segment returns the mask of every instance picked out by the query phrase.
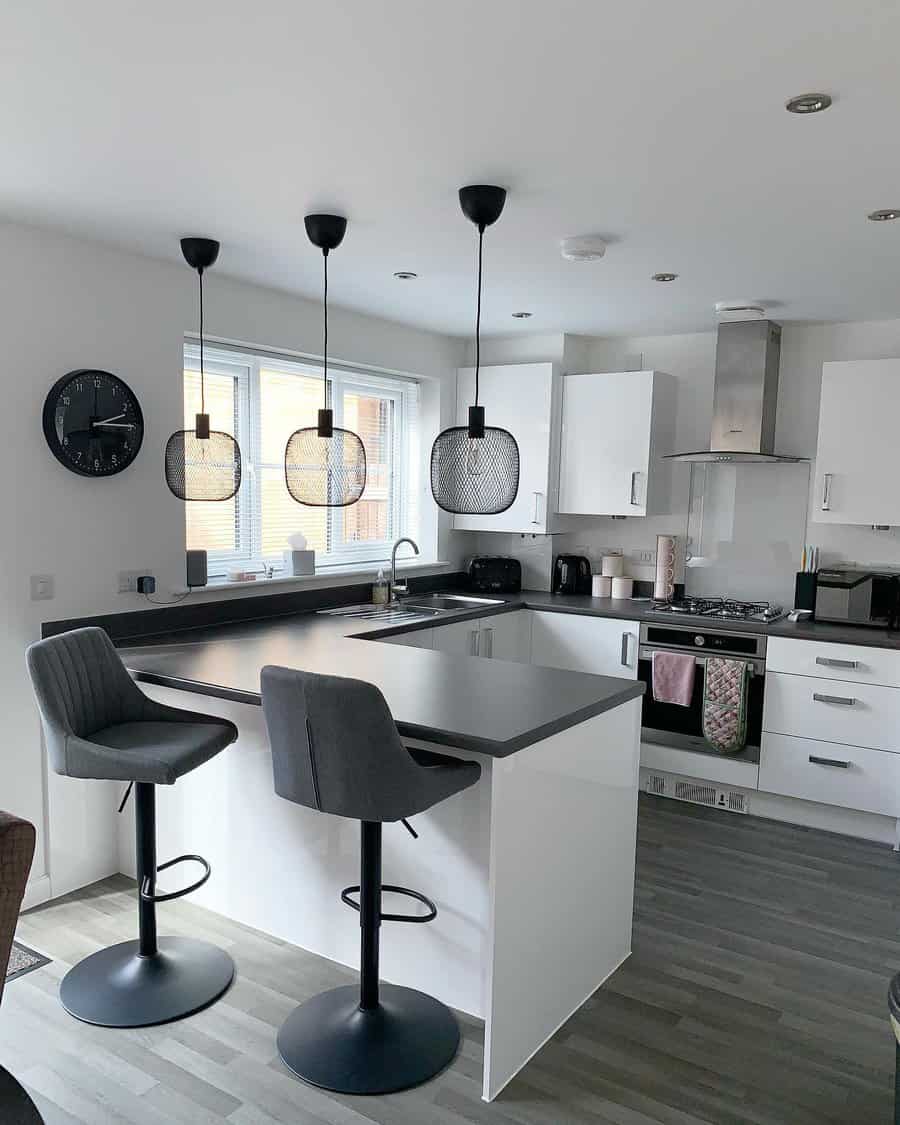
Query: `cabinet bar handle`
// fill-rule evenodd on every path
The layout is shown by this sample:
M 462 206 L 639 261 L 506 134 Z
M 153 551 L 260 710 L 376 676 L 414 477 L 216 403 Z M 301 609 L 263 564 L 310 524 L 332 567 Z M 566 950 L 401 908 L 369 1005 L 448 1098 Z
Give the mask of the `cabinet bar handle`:
M 859 661 L 855 660 L 847 660 L 834 658 L 820 657 L 816 657 L 815 663 L 822 666 L 845 669 L 855 669 L 859 667 Z
M 539 517 L 539 509 L 541 492 L 536 491 L 533 493 L 534 497 L 534 514 L 531 523 L 538 526 L 540 522 Z
M 490 627 L 482 629 L 482 633 L 485 639 L 485 651 L 483 655 L 489 658 L 493 656 L 493 639 L 494 629 Z
M 638 473 L 636 471 L 631 473 L 631 480 L 630 503 L 633 506 L 639 506 L 639 502 L 636 498 L 636 485 Z
M 826 511 L 830 510 L 831 487 L 833 474 L 829 473 L 825 473 L 823 477 L 823 496 L 821 506 L 821 510 Z
M 480 653 L 480 637 L 479 630 L 472 630 L 470 633 L 470 654 L 477 657 Z
M 856 699 L 852 697 L 845 697 L 826 694 L 814 693 L 812 697 L 814 701 L 845 706 L 852 706 L 856 704 Z
M 629 633 L 623 631 L 621 645 L 621 665 L 625 667 L 629 667 Z
M 850 767 L 851 762 L 842 760 L 809 755 L 809 763 L 820 765 L 845 769 Z

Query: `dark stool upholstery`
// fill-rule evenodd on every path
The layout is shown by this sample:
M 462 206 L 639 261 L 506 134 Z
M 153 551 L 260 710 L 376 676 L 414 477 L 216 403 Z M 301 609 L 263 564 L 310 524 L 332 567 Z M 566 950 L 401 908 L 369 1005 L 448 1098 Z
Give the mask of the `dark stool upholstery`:
M 361 821 L 361 886 L 346 889 L 341 896 L 361 914 L 361 987 L 342 987 L 316 996 L 295 1010 L 279 1031 L 278 1046 L 282 1059 L 296 1075 L 317 1086 L 349 1094 L 382 1094 L 419 1085 L 450 1064 L 458 1049 L 459 1029 L 453 1013 L 436 999 L 413 989 L 379 984 L 379 929 L 382 921 L 429 921 L 437 913 L 432 903 L 417 892 L 381 885 L 381 823 L 404 820 L 473 785 L 480 778 L 480 765 L 432 753 L 415 758 L 403 745 L 384 697 L 375 686 L 358 680 L 311 674 L 278 667 L 262 669 L 262 703 L 272 748 L 275 792 L 283 798 L 321 812 Z M 390 915 L 381 913 L 382 888 L 410 895 L 429 906 L 428 915 Z M 351 897 L 359 890 L 359 904 Z
M 5 812 L 0 812 L 0 1000 L 2 998 L 10 954 L 20 910 L 35 849 L 35 828 L 31 823 Z M 0 1066 L 0 1120 L 6 1125 L 40 1125 L 42 1118 L 28 1094 L 15 1077 Z
M 893 977 L 889 987 L 888 1000 L 889 1010 L 895 1042 L 895 1106 L 894 1117 L 895 1125 L 900 1125 L 900 973 Z
M 182 856 L 156 867 L 155 785 L 172 783 L 223 750 L 237 738 L 237 729 L 227 720 L 169 707 L 147 698 L 131 678 L 103 629 L 85 627 L 38 642 L 28 648 L 27 661 L 41 715 L 49 761 L 54 771 L 65 776 L 123 781 L 135 786 L 136 840 L 140 939 L 106 948 L 76 964 L 60 983 L 60 998 L 67 1011 L 88 1023 L 120 1027 L 148 1026 L 177 1019 L 208 1006 L 226 990 L 234 977 L 231 957 L 208 942 L 185 938 L 156 938 L 156 903 L 185 895 L 207 881 L 210 866 L 199 856 Z M 203 866 L 203 877 L 183 890 L 163 895 L 156 892 L 157 872 L 187 859 Z

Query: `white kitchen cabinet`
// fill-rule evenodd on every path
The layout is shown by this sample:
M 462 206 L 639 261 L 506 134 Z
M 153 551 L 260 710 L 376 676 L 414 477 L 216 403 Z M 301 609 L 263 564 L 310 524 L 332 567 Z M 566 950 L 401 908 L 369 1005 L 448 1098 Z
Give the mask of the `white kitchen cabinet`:
M 507 429 L 515 438 L 519 449 L 520 473 L 517 498 L 506 512 L 489 516 L 458 515 L 454 517 L 454 529 L 544 534 L 554 530 L 555 503 L 558 481 L 559 424 L 561 405 L 560 375 L 552 363 L 481 367 L 479 403 L 485 407 L 485 424 Z M 468 407 L 474 403 L 474 368 L 463 368 L 458 371 L 457 392 L 457 425 L 467 425 Z
M 639 628 L 637 623 L 624 620 L 554 612 L 532 612 L 532 664 L 591 673 L 611 675 L 627 679 L 637 679 Z
M 637 516 L 669 513 L 671 467 L 662 457 L 673 452 L 676 379 L 657 370 L 618 373 L 567 375 L 563 381 L 558 510 L 562 514 Z
M 531 634 L 531 613 L 524 609 L 507 613 L 487 616 L 483 618 L 450 623 L 434 627 L 434 650 L 457 655 L 478 656 L 523 663 L 530 662 Z
M 819 523 L 900 525 L 900 491 L 897 487 L 897 441 L 895 421 L 900 404 L 900 359 L 830 362 L 823 363 L 815 480 L 811 514 L 811 520 Z
M 389 643 L 424 649 L 433 649 L 434 630 L 430 628 L 425 629 L 413 630 L 385 637 L 379 638 L 382 643 Z

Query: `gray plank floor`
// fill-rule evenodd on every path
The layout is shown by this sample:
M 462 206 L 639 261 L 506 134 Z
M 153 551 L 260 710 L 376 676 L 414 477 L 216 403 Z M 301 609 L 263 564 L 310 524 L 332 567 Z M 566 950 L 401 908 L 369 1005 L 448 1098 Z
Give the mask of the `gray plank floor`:
M 0 1015 L 0 1060 L 25 1083 L 50 1125 L 73 1123 L 296 1125 L 546 1125 L 695 1125 L 699 1122 L 808 1125 L 889 1123 L 892 1119 L 894 1045 L 886 1012 L 886 984 L 900 964 L 900 861 L 889 848 L 809 830 L 641 797 L 634 954 L 491 1106 L 480 1101 L 482 1028 L 466 1019 L 461 1055 L 445 1074 L 419 1090 L 380 1099 L 341 1098 L 301 1085 L 284 1070 L 274 1050 L 275 1029 L 296 1003 L 325 988 L 353 980 L 351 972 L 184 902 L 161 907 L 161 931 L 205 936 L 232 950 L 241 976 L 223 1002 L 189 1020 L 159 1028 L 123 1032 L 80 1025 L 63 1013 L 56 998 L 57 982 L 70 964 L 103 945 L 134 936 L 134 887 L 124 878 L 111 879 L 27 914 L 20 923 L 19 940 L 54 957 L 53 963 L 8 985 Z

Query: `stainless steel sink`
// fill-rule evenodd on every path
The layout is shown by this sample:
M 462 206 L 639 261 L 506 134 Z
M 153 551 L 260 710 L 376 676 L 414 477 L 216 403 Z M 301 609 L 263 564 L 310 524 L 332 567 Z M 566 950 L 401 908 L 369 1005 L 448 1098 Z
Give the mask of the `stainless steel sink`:
M 366 604 L 316 611 L 321 615 L 325 615 L 359 619 L 369 621 L 380 621 L 387 623 L 420 620 L 434 616 L 440 612 L 439 608 L 419 607 L 391 606 Z
M 401 603 L 402 608 L 422 610 L 457 611 L 468 609 L 477 609 L 481 607 L 500 605 L 504 603 L 504 599 L 489 598 L 456 594 L 431 594 L 418 597 L 412 596 Z

